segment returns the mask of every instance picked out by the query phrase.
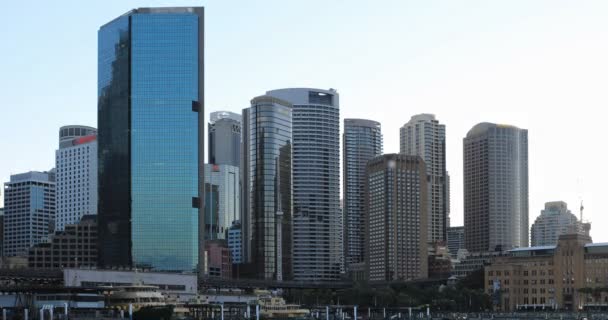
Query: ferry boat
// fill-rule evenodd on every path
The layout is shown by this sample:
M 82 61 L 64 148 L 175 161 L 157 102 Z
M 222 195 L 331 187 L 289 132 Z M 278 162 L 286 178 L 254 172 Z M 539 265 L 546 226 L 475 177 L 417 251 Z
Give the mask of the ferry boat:
M 108 303 L 109 307 L 117 308 L 123 310 L 129 310 L 129 306 L 132 305 L 132 311 L 136 311 L 144 307 L 157 307 L 166 305 L 166 300 L 165 298 L 156 286 L 146 285 L 132 285 L 126 286 L 108 287 L 109 292 Z
M 282 297 L 264 296 L 257 299 L 260 306 L 260 314 L 262 318 L 295 319 L 303 319 L 307 318 L 310 313 L 310 310 L 302 308 L 300 305 L 294 304 L 287 304 Z

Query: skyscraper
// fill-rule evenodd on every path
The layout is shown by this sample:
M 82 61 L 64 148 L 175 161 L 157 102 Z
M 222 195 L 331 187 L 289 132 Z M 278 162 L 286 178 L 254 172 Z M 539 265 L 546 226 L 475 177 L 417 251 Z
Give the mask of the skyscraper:
M 345 262 L 347 269 L 351 270 L 354 264 L 359 264 L 364 262 L 365 255 L 364 251 L 366 222 L 365 211 L 365 190 L 367 162 L 383 153 L 383 139 L 380 122 L 363 119 L 344 119 L 343 146 L 343 177 L 344 225 L 344 242 Z
M 239 182 L 240 176 L 238 167 L 230 165 L 205 164 L 205 238 L 209 240 L 226 239 L 227 232 L 234 222 L 240 220 L 240 186 Z
M 427 267 L 427 234 L 428 196 L 426 168 L 423 160 L 418 156 L 412 156 L 400 154 L 386 154 L 375 158 L 368 162 L 366 180 L 366 201 L 367 223 L 365 259 L 369 281 L 387 281 L 400 280 L 405 281 L 427 277 L 428 272 Z
M 546 202 L 545 204 L 545 208 L 537 218 L 531 227 L 531 246 L 541 246 L 556 245 L 560 235 L 571 233 L 581 234 L 589 236 L 588 231 L 582 222 L 578 220 L 576 216 L 569 210 L 566 203 L 562 201 Z
M 450 255 L 454 259 L 456 259 L 458 255 L 458 251 L 461 249 L 464 249 L 464 226 L 455 226 L 453 227 L 448 227 L 447 234 L 447 245 Z
M 210 120 L 208 128 L 209 150 L 209 164 L 215 164 L 230 165 L 236 167 L 240 167 L 241 139 L 241 116 L 232 112 L 222 111 L 212 112 L 210 116 Z
M 507 125 L 500 125 L 489 123 L 480 123 L 473 127 L 464 139 L 464 211 L 465 245 L 466 249 L 471 252 L 480 252 L 500 250 L 508 250 L 512 248 L 528 246 L 528 135 L 527 130 Z
M 98 191 L 97 187 L 98 173 L 98 154 L 96 129 L 88 126 L 64 126 L 59 129 L 59 148 L 56 152 L 56 206 L 55 231 L 63 231 L 67 224 L 77 224 L 81 217 L 85 215 L 97 215 Z
M 247 141 L 245 145 L 249 146 L 248 159 L 249 166 L 248 171 L 249 175 L 245 188 L 249 202 L 247 218 L 249 225 L 243 228 L 249 230 L 243 235 L 248 237 L 244 241 L 249 243 L 249 254 L 254 268 L 255 277 L 263 279 L 272 279 L 279 280 L 292 279 L 292 106 L 289 102 L 270 96 L 255 97 L 251 102 L 251 106 L 244 114 L 248 122 Z
M 339 96 L 335 89 L 290 88 L 269 91 L 265 94 L 290 102 L 293 106 L 293 254 L 293 275 L 295 280 L 304 281 L 319 281 L 338 280 L 344 270 L 343 253 L 343 245 L 341 241 L 342 219 L 340 211 L 340 139 Z
M 408 155 L 417 155 L 423 158 L 425 162 L 429 181 L 429 207 L 428 242 L 434 242 L 446 239 L 446 230 L 448 215 L 449 188 L 447 184 L 449 180 L 447 176 L 446 167 L 446 148 L 445 125 L 439 123 L 433 114 L 420 114 L 412 117 L 400 130 L 400 153 Z
M 204 175 L 203 44 L 203 7 L 185 8 L 141 8 L 132 10 L 101 27 L 98 33 L 98 77 L 99 215 L 100 253 L 99 262 L 102 267 L 117 266 L 149 267 L 157 270 L 190 271 L 200 266 L 199 259 L 204 257 L 203 235 Z
M 54 227 L 55 209 L 55 174 L 53 170 L 49 172 L 29 172 L 10 176 L 10 181 L 4 184 L 5 197 L 4 220 L 4 231 L 3 252 L 5 256 L 26 256 L 30 247 L 47 240 Z

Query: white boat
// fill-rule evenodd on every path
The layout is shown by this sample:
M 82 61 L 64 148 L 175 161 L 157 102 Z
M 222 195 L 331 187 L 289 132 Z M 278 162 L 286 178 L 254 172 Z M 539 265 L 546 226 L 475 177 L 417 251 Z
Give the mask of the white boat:
M 110 293 L 108 299 L 108 306 L 128 311 L 129 305 L 132 305 L 133 311 L 136 311 L 143 307 L 165 306 L 167 302 L 165 298 L 156 286 L 146 285 L 132 285 L 128 286 L 123 286 L 109 287 L 107 288 Z

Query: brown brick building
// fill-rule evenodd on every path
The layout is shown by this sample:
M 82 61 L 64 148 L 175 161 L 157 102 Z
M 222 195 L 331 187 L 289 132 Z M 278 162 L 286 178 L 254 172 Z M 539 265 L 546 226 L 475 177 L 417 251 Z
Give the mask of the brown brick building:
M 491 265 L 485 267 L 485 281 L 486 291 L 491 294 L 497 310 L 510 311 L 520 309 L 536 310 L 551 309 L 580 310 L 580 309 L 601 308 L 608 309 L 608 243 L 601 243 L 593 244 L 589 236 L 577 234 L 560 235 L 557 245 L 513 249 L 509 251 L 507 255 L 494 258 Z
M 59 232 L 52 236 L 50 242 L 42 243 L 36 245 L 30 248 L 28 255 L 28 266 L 31 268 L 62 268 L 93 267 L 97 266 L 97 243 L 98 239 L 97 226 L 97 220 L 95 215 L 87 215 L 82 217 L 78 224 L 65 225 L 65 231 Z

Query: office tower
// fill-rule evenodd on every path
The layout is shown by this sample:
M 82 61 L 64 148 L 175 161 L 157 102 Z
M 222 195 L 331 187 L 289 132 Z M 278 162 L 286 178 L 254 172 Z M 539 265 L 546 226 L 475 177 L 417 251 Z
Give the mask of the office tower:
M 242 240 L 243 239 L 242 234 L 242 230 L 240 221 L 233 221 L 232 226 L 228 229 L 227 238 L 228 246 L 230 250 L 233 265 L 234 264 L 239 264 L 243 263 L 243 259 L 242 248 L 243 247 Z
M 380 122 L 363 119 L 344 119 L 343 145 L 343 183 L 344 219 L 344 241 L 345 263 L 348 270 L 353 270 L 353 264 L 360 264 L 364 262 L 365 234 L 365 187 L 367 162 L 383 153 L 383 139 Z
M 268 91 L 266 95 L 287 101 L 293 105 L 293 251 L 293 274 L 296 281 L 319 281 L 338 280 L 344 270 L 343 255 L 343 246 L 340 240 L 342 225 L 342 218 L 340 214 L 340 141 L 339 96 L 335 89 L 326 90 L 303 88 L 291 88 Z
M 240 167 L 241 129 L 241 116 L 237 114 L 225 111 L 219 111 L 217 112 L 212 112 L 210 116 L 210 120 L 208 128 L 208 138 L 209 140 L 208 149 L 209 164 L 224 164 L 236 167 Z
M 365 258 L 368 281 L 391 281 L 396 280 L 405 281 L 427 277 L 427 263 L 428 249 L 427 233 L 428 213 L 427 206 L 428 194 L 426 168 L 423 160 L 418 156 L 412 156 L 400 154 L 386 154 L 375 158 L 368 162 L 366 178 L 366 202 L 367 222 Z
M 37 172 L 33 171 L 21 174 L 11 175 L 10 181 L 4 184 L 5 203 L 4 214 L 4 233 L 3 250 L 5 256 L 26 256 L 30 247 L 47 240 L 54 227 L 55 209 L 55 173 L 53 169 L 49 172 Z
M 288 102 L 271 96 L 258 96 L 251 101 L 251 107 L 244 113 L 248 122 L 247 144 L 249 148 L 249 177 L 245 188 L 249 198 L 248 216 L 249 230 L 244 241 L 249 243 L 248 249 L 256 278 L 281 280 L 292 278 L 292 124 L 292 105 Z
M 429 182 L 429 211 L 428 240 L 430 243 L 446 239 L 446 230 L 448 214 L 449 188 L 447 184 L 448 180 L 446 169 L 446 148 L 445 125 L 439 123 L 433 114 L 420 114 L 412 117 L 400 130 L 400 153 L 410 155 L 417 155 L 423 158 L 426 165 Z
M 528 246 L 528 135 L 527 130 L 512 126 L 487 123 L 480 123 L 473 127 L 464 139 L 464 211 L 465 245 L 466 249 L 471 252 L 480 252 L 500 250 L 508 250 L 512 248 Z
M 541 214 L 536 219 L 531 228 L 531 246 L 547 246 L 557 244 L 560 235 L 567 234 L 579 234 L 589 236 L 589 231 L 582 222 L 578 220 L 576 216 L 567 208 L 567 204 L 562 201 L 558 201 L 554 202 L 549 202 L 545 203 L 545 209 L 541 210 Z
M 252 261 L 251 250 L 252 228 L 250 206 L 251 183 L 250 176 L 250 152 L 250 137 L 251 133 L 249 124 L 250 120 L 249 113 L 249 108 L 242 109 L 242 132 L 241 155 L 240 173 L 241 191 L 241 220 L 240 218 L 242 237 L 242 263 L 251 263 Z
M 41 268 L 48 269 L 65 268 L 96 267 L 98 255 L 97 246 L 98 237 L 97 228 L 97 217 L 94 215 L 85 215 L 75 224 L 66 224 L 64 230 L 57 232 L 49 238 L 49 242 L 45 242 L 35 245 L 29 249 L 28 258 L 28 268 Z
M 100 236 L 99 263 L 101 267 L 122 266 L 142 267 L 170 271 L 191 271 L 204 265 L 198 260 L 204 258 L 203 234 L 204 188 L 203 169 L 204 165 L 203 52 L 203 8 L 199 7 L 185 8 L 145 8 L 135 9 L 102 26 L 98 33 L 98 123 L 99 173 L 99 232 Z
M 458 226 L 456 227 L 448 227 L 447 232 L 447 244 L 450 255 L 453 259 L 457 259 L 458 251 L 465 248 L 464 243 L 464 226 Z
M 207 275 L 210 277 L 228 279 L 232 278 L 232 263 L 231 258 L 230 251 L 227 245 L 226 240 L 208 240 L 210 241 L 205 241 L 205 245 L 207 258 Z
M 83 215 L 96 215 L 98 202 L 97 177 L 97 160 L 98 154 L 96 130 L 90 126 L 62 126 L 59 131 L 59 148 L 56 152 L 56 208 L 55 231 L 63 231 L 67 224 L 77 224 Z
M 227 232 L 234 222 L 240 220 L 240 201 L 239 168 L 231 165 L 205 164 L 205 170 L 204 174 L 205 180 L 205 240 L 226 239 Z

